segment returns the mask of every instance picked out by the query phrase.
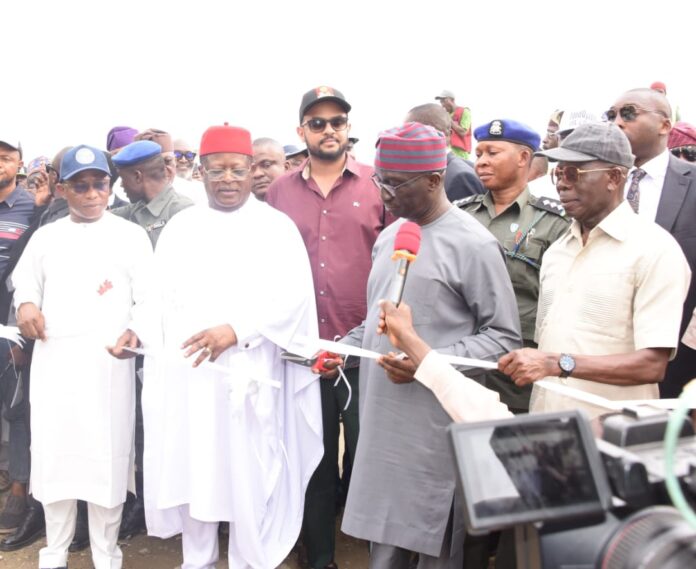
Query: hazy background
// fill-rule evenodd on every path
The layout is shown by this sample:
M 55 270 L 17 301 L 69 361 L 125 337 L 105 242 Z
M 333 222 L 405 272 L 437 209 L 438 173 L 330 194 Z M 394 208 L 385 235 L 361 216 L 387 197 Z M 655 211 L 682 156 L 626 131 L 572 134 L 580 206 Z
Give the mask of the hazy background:
M 679 29 L 695 22 L 693 3 L 672 1 L 502 1 L 494 2 L 436 1 L 354 1 L 238 2 L 219 0 L 164 1 L 146 0 L 40 2 L 36 0 L 0 2 L 3 90 L 0 100 L 0 134 L 20 137 L 25 150 L 25 161 L 39 154 L 51 155 L 63 146 L 84 143 L 105 147 L 107 130 L 116 125 L 162 128 L 197 145 L 204 128 L 227 121 L 250 129 L 253 137 L 270 136 L 284 143 L 297 143 L 298 108 L 303 92 L 324 83 L 342 90 L 352 105 L 352 134 L 362 139 L 356 148 L 359 158 L 370 161 L 377 132 L 400 123 L 409 107 L 429 101 L 444 88 L 455 91 L 458 103 L 472 107 L 474 126 L 495 118 L 515 118 L 531 125 L 543 136 L 549 114 L 556 108 L 586 108 L 600 114 L 622 91 L 658 80 L 666 82 L 669 98 L 679 104 L 684 119 L 696 121 L 696 76 L 693 65 L 693 32 Z

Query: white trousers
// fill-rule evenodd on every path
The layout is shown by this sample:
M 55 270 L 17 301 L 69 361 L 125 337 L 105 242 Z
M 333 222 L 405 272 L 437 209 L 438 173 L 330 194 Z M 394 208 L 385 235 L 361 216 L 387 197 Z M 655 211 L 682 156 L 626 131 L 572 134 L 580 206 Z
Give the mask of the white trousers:
M 190 517 L 188 506 L 179 506 L 183 526 L 182 539 L 183 563 L 180 569 L 215 569 L 219 556 L 219 545 L 218 534 L 219 522 L 203 522 Z M 228 559 L 229 569 L 249 569 L 252 567 L 245 563 L 234 541 L 234 529 L 231 523 L 228 553 Z
M 66 500 L 43 505 L 46 523 L 46 532 L 47 546 L 41 549 L 39 553 L 39 569 L 65 567 L 67 564 L 68 548 L 74 536 L 77 516 L 77 500 Z M 106 508 L 87 502 L 88 511 L 89 533 L 93 564 L 95 569 L 122 569 L 122 553 L 117 543 L 121 519 L 123 504 L 113 508 Z

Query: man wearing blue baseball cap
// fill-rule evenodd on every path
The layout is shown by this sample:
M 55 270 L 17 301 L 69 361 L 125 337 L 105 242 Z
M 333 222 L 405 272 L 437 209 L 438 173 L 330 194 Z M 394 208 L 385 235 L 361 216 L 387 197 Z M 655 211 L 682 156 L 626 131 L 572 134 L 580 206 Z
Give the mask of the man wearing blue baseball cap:
M 30 401 L 32 407 L 31 486 L 35 498 L 42 502 L 45 511 L 47 544 L 39 553 L 39 568 L 66 568 L 68 550 L 75 528 L 78 499 L 88 502 L 90 543 L 95 568 L 121 568 L 122 554 L 116 542 L 124 499 L 133 479 L 134 369 L 132 361 L 112 358 L 105 348 L 118 342 L 135 348 L 144 328 L 143 303 L 153 251 L 144 230 L 105 211 L 109 195 L 109 167 L 103 152 L 83 144 L 68 151 L 61 161 L 59 190 L 67 200 L 70 216 L 38 229 L 28 244 L 13 274 L 18 325 L 24 337 L 36 340 L 31 369 L 32 383 Z M 125 359 L 132 354 L 110 348 L 111 355 Z
M 527 181 L 532 158 L 540 143 L 540 136 L 525 124 L 509 119 L 498 119 L 475 128 L 474 135 L 477 141 L 475 170 L 488 192 L 458 201 L 457 205 L 472 215 L 493 233 L 504 249 L 507 267 L 514 289 L 520 316 L 524 346 L 535 347 L 534 332 L 539 292 L 539 273 L 544 253 L 553 242 L 566 232 L 569 224 L 562 206 L 558 200 L 536 197 L 530 194 Z M 500 393 L 501 399 L 514 412 L 524 412 L 528 410 L 531 386 L 519 388 L 509 379 L 495 370 L 486 375 L 486 386 Z
M 112 160 L 122 180 L 122 186 L 132 204 L 110 210 L 115 214 L 139 225 L 145 229 L 154 247 L 162 230 L 171 217 L 181 210 L 193 205 L 193 201 L 175 191 L 167 175 L 165 163 L 160 145 L 150 140 L 140 140 L 131 143 L 123 148 Z

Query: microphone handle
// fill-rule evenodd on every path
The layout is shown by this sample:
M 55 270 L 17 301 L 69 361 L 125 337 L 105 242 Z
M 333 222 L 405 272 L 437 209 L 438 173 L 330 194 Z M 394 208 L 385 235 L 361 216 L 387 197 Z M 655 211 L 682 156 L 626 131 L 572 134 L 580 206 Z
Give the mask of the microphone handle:
M 403 258 L 399 258 L 397 261 L 397 269 L 393 279 L 388 299 L 398 307 L 401 301 L 406 280 L 408 269 L 410 265 L 410 260 Z

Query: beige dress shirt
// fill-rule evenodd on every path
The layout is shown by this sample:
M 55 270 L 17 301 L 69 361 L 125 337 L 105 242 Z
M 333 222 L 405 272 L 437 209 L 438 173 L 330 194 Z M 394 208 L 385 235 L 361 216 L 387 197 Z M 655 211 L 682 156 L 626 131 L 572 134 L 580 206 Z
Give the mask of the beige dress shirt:
M 579 222 L 573 221 L 569 232 L 554 243 L 545 253 L 540 274 L 540 296 L 535 337 L 541 351 L 597 356 L 627 353 L 647 348 L 671 348 L 673 357 L 677 347 L 684 300 L 689 286 L 691 272 L 679 245 L 669 233 L 650 220 L 635 214 L 625 200 L 590 232 L 587 243 L 583 246 Z M 569 378 L 545 378 L 612 400 L 650 399 L 659 397 L 657 383 L 627 386 L 619 386 L 573 377 Z M 530 409 L 533 413 L 583 407 L 593 416 L 606 412 L 545 390 L 535 384 Z

